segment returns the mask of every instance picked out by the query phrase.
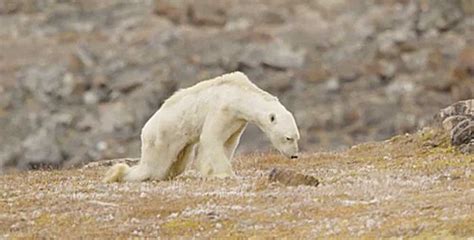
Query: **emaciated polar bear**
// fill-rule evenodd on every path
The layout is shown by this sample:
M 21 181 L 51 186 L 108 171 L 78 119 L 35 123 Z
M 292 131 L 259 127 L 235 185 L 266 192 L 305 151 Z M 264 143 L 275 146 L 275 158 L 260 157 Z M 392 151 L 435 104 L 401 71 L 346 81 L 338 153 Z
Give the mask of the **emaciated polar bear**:
M 299 132 L 293 116 L 275 97 L 257 87 L 242 72 L 233 72 L 213 79 L 201 82 L 189 88 L 180 90 L 166 100 L 159 110 L 150 118 L 142 129 L 141 138 L 141 158 L 139 164 L 130 168 L 127 164 L 118 164 L 114 166 L 105 174 L 104 182 L 127 181 L 143 181 L 149 179 L 163 180 L 172 178 L 182 173 L 192 157 L 196 156 L 198 170 L 205 177 L 223 177 L 234 176 L 230 161 L 239 142 L 242 133 L 246 127 L 248 122 L 256 124 L 269 138 L 274 146 L 284 155 L 291 158 L 297 158 L 298 148 Z

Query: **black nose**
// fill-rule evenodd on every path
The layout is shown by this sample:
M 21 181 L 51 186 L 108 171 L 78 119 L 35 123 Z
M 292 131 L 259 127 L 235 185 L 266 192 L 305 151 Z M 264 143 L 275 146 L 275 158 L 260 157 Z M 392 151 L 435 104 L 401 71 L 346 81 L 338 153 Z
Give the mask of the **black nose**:
M 293 159 L 297 159 L 299 157 L 297 155 L 293 155 L 289 158 Z

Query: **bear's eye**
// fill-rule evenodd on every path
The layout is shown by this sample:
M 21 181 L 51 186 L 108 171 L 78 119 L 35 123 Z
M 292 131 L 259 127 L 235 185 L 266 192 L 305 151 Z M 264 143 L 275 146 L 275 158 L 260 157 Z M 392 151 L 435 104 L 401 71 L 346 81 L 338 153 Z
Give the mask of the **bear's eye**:
M 274 123 L 276 119 L 276 118 L 275 114 L 270 114 L 269 118 L 271 123 Z
M 289 141 L 293 141 L 293 138 L 289 137 L 286 137 L 286 140 Z

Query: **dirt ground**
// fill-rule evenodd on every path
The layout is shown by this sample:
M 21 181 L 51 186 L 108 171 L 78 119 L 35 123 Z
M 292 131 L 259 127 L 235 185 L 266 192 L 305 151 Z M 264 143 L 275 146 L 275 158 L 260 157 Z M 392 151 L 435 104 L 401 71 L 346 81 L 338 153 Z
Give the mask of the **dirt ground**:
M 268 238 L 345 238 L 350 237 L 371 238 L 412 237 L 422 239 L 464 239 L 474 236 L 474 156 L 461 154 L 446 144 L 446 137 L 429 129 L 414 134 L 395 137 L 384 142 L 368 143 L 356 146 L 345 152 L 317 153 L 308 153 L 298 160 L 288 160 L 274 154 L 259 154 L 238 157 L 233 163 L 238 177 L 234 179 L 204 179 L 191 169 L 175 180 L 160 182 L 126 183 L 105 184 L 100 181 L 108 166 L 99 162 L 78 169 L 37 171 L 9 173 L 0 177 L 0 238 L 128 238 L 133 237 L 190 238 L 228 238 L 232 239 L 249 238 L 255 239 Z M 304 186 L 291 187 L 267 181 L 268 173 L 275 167 L 292 169 L 298 172 L 318 177 L 322 182 L 318 187 Z

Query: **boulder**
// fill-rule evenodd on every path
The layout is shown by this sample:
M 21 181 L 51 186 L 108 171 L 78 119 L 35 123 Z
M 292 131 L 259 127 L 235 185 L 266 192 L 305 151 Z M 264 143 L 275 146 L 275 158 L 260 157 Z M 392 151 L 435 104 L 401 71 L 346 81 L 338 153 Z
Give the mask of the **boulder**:
M 474 153 L 474 98 L 469 100 L 461 101 L 441 110 L 435 117 L 441 122 L 444 129 L 450 133 L 451 142 L 454 146 L 458 146 L 460 150 L 466 153 Z

